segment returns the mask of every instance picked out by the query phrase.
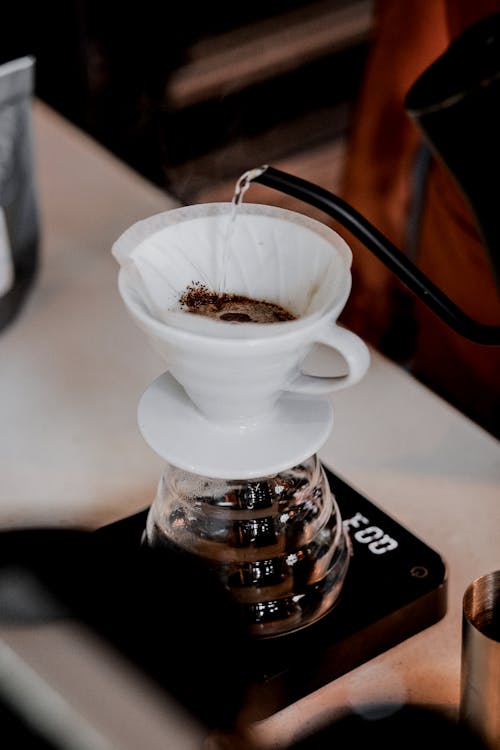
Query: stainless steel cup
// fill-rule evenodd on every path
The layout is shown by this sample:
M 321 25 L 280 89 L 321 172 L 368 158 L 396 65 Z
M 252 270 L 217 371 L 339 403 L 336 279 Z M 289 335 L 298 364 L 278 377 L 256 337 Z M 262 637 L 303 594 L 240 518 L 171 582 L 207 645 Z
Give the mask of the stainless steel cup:
M 463 599 L 461 684 L 460 720 L 481 737 L 491 750 L 500 750 L 500 569 L 483 576 L 472 582 L 466 590 Z

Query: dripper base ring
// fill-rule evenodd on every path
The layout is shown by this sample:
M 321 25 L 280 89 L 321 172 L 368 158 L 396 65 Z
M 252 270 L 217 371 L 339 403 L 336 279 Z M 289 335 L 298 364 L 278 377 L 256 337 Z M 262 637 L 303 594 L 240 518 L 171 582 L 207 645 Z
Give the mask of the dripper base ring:
M 212 423 L 201 415 L 178 382 L 167 372 L 158 377 L 145 391 L 138 405 L 138 422 L 141 433 L 147 444 L 168 463 L 191 473 L 213 478 L 238 479 L 256 479 L 273 474 L 304 461 L 320 449 L 331 433 L 334 417 L 330 396 L 313 396 L 302 394 L 286 393 L 279 399 L 273 412 L 266 420 L 252 428 L 242 430 L 237 427 L 226 427 Z

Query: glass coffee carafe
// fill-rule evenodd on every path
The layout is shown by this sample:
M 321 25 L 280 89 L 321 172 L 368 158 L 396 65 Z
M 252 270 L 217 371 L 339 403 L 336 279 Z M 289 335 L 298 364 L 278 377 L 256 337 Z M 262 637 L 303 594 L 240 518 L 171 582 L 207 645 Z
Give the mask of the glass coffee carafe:
M 149 512 L 144 540 L 151 546 L 173 546 L 202 558 L 224 583 L 240 606 L 246 624 L 252 633 L 262 636 L 275 635 L 302 627 L 316 620 L 329 611 L 339 595 L 349 564 L 350 546 L 337 505 L 318 457 L 314 455 L 297 466 L 263 478 L 238 480 L 216 479 L 197 475 L 167 464 L 158 486 L 158 492 Z

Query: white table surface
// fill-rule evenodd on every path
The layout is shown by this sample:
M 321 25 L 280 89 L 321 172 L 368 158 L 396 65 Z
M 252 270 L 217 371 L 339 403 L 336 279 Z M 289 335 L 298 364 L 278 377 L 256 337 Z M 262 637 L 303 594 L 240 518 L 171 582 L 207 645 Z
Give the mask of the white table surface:
M 145 508 L 152 500 L 163 463 L 143 442 L 136 425 L 136 409 L 141 394 L 163 370 L 162 363 L 127 315 L 116 290 L 117 266 L 109 251 L 116 237 L 136 220 L 173 207 L 175 203 L 41 103 L 36 103 L 34 115 L 37 178 L 43 235 L 40 275 L 19 318 L 0 334 L 0 526 L 61 525 L 95 527 Z M 371 369 L 359 385 L 334 395 L 335 425 L 319 456 L 325 463 L 443 556 L 449 569 L 449 608 L 445 619 L 257 725 L 254 730 L 262 747 L 278 747 L 344 710 L 372 701 L 400 700 L 429 704 L 455 711 L 459 697 L 461 599 L 466 586 L 476 577 L 500 567 L 500 443 L 374 351 Z

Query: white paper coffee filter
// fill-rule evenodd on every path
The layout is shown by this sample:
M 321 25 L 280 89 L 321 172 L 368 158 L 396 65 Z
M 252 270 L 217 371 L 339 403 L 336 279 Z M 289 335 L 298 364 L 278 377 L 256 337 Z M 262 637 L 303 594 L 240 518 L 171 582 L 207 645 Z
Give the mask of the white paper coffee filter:
M 279 304 L 298 317 L 319 316 L 331 305 L 344 303 L 348 293 L 351 253 L 345 242 L 333 230 L 310 218 L 284 209 L 254 204 L 241 204 L 235 220 L 231 225 L 231 203 L 218 203 L 189 206 L 159 214 L 134 225 L 118 239 L 112 252 L 120 264 L 120 291 L 128 306 L 137 308 L 157 321 L 213 335 L 225 335 L 224 331 L 236 328 L 233 324 L 183 312 L 178 301 L 186 289 L 194 284 L 202 284 L 209 289 L 238 294 Z M 271 329 L 263 323 L 238 326 L 240 336 L 246 326 Z

